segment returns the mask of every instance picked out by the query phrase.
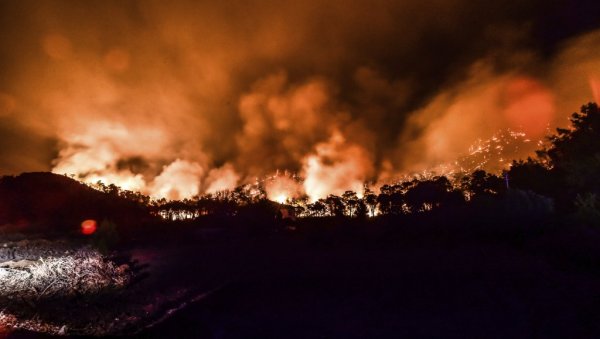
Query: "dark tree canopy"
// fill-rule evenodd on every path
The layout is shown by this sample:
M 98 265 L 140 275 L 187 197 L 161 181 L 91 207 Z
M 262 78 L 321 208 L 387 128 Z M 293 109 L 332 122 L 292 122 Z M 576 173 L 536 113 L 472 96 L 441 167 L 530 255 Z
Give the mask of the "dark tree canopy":
M 570 119 L 572 126 L 568 129 L 557 129 L 557 134 L 549 138 L 551 143 L 550 147 L 539 152 L 540 157 L 548 162 L 553 169 L 564 173 L 570 191 L 600 193 L 600 151 L 600 111 L 596 103 L 589 103 L 581 107 L 580 113 L 573 113 Z

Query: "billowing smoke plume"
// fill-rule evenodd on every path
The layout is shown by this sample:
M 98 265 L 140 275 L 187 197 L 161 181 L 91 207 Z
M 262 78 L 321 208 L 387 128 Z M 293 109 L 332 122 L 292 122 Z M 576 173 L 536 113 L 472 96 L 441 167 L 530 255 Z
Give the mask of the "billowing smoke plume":
M 205 187 L 204 192 L 208 194 L 213 194 L 222 191 L 232 190 L 236 187 L 239 182 L 239 176 L 231 164 L 226 164 L 219 168 L 214 168 L 210 170 L 206 179 Z
M 330 131 L 343 121 L 341 113 L 334 110 L 338 108 L 333 101 L 331 90 L 325 82 L 319 79 L 312 79 L 294 86 L 290 85 L 286 74 L 280 72 L 260 80 L 252 86 L 252 91 L 241 96 L 239 104 L 239 112 L 243 123 L 241 131 L 237 135 L 239 157 L 238 162 L 249 173 L 257 175 L 264 175 L 266 171 L 275 171 L 279 169 L 298 169 L 299 160 L 312 151 L 314 146 L 328 137 Z
M 373 172 L 372 163 L 369 154 L 365 149 L 358 145 L 348 143 L 343 136 L 338 132 L 334 132 L 330 140 L 316 145 L 314 154 L 308 155 L 304 160 L 303 168 L 304 182 L 304 190 L 312 202 L 325 197 L 330 194 L 341 195 L 346 191 L 350 190 L 362 194 L 364 184 L 371 176 Z
M 364 181 L 384 181 L 414 171 L 419 171 L 452 161 L 469 150 L 469 146 L 506 128 L 522 132 L 532 139 L 540 139 L 553 127 L 566 125 L 566 117 L 587 101 L 600 99 L 600 38 L 597 5 L 530 0 L 512 4 L 463 1 L 306 1 L 291 3 L 268 1 L 245 3 L 225 1 L 25 1 L 2 1 L 0 13 L 0 175 L 40 169 L 69 174 L 88 182 L 104 181 L 159 197 L 177 199 L 229 189 L 285 169 L 306 178 L 302 188 L 282 179 L 273 182 L 269 196 L 292 197 L 304 193 L 315 199 L 347 190 L 361 191 Z M 529 155 L 537 144 L 533 143 L 514 157 Z
M 554 125 L 556 117 L 555 96 L 541 81 L 531 77 L 517 74 L 492 75 L 485 65 L 473 65 L 472 73 L 466 81 L 438 94 L 423 107 L 412 113 L 406 126 L 407 130 L 399 139 L 399 150 L 406 152 L 402 158 L 404 162 L 401 167 L 417 171 L 426 169 L 434 164 L 448 163 L 455 159 L 461 152 L 465 152 L 478 138 L 485 139 L 491 138 L 500 129 L 510 129 L 516 131 L 522 131 L 531 138 L 540 140 L 544 138 L 550 126 Z M 537 144 L 533 143 L 532 148 L 524 150 L 523 154 L 514 154 L 514 156 L 523 156 L 534 151 Z M 419 137 L 411 137 L 413 129 L 420 129 Z
M 154 178 L 151 190 L 151 195 L 158 198 L 164 197 L 173 200 L 177 200 L 198 195 L 200 184 L 200 179 L 203 174 L 203 168 L 197 163 L 176 159 L 175 161 L 164 167 L 162 172 Z

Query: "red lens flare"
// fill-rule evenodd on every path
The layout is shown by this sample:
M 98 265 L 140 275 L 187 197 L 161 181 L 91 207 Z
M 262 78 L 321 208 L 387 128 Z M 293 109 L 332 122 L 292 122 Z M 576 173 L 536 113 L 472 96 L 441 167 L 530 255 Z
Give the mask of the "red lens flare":
M 96 230 L 97 228 L 97 224 L 95 220 L 94 220 L 88 219 L 90 220 L 86 220 L 81 223 L 81 233 L 85 235 L 89 235 L 93 234 Z

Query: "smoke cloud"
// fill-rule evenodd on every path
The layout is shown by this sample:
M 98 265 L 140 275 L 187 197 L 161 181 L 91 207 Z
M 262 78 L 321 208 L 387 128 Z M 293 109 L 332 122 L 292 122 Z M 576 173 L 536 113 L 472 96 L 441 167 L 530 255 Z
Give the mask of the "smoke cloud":
M 372 162 L 367 151 L 359 145 L 351 144 L 346 141 L 343 135 L 338 132 L 335 132 L 327 142 L 317 144 L 315 148 L 315 153 L 307 156 L 304 160 L 303 171 L 305 191 L 311 201 L 315 201 L 326 197 L 330 194 L 341 195 L 346 191 L 350 190 L 362 194 L 364 184 L 373 173 Z
M 591 3 L 525 1 L 513 4 L 464 1 L 303 1 L 299 3 L 214 1 L 51 1 L 2 1 L 0 9 L 0 175 L 42 170 L 75 175 L 78 179 L 93 183 L 99 180 L 160 197 L 178 199 L 235 187 L 284 169 L 305 177 L 304 188 L 286 188 L 287 195 L 307 194 L 313 199 L 350 189 L 360 191 L 365 181 L 380 181 L 452 162 L 478 140 L 488 138 L 506 127 L 526 133 L 530 139 L 542 139 L 549 129 L 566 125 L 568 116 L 582 104 L 600 98 L 600 38 L 598 5 Z M 530 155 L 536 143 L 530 149 L 524 148 L 515 157 Z
M 276 172 L 276 175 L 270 178 L 266 181 L 264 185 L 266 194 L 268 199 L 281 203 L 285 203 L 289 200 L 302 197 L 305 193 L 301 183 L 300 183 L 292 177 L 290 177 L 286 172 L 282 175 Z

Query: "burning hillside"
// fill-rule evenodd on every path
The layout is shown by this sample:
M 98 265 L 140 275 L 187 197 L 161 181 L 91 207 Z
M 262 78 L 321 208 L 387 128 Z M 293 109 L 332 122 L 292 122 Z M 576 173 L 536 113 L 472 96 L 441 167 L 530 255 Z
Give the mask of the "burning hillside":
M 282 169 L 305 178 L 303 190 L 312 200 L 350 190 L 358 191 L 363 182 L 381 182 L 456 161 L 476 141 L 491 139 L 498 130 L 520 131 L 533 141 L 542 138 L 547 129 L 566 125 L 566 115 L 581 103 L 598 98 L 600 32 L 589 4 L 560 6 L 534 0 L 500 6 L 466 1 L 446 2 L 333 1 L 325 5 L 313 0 L 296 4 L 270 3 L 231 5 L 213 2 L 184 0 L 172 5 L 151 2 L 74 3 L 67 1 L 40 4 L 27 1 L 2 3 L 1 63 L 6 73 L 0 80 L 0 174 L 16 174 L 26 171 L 48 171 L 72 176 L 91 185 L 100 181 L 157 198 L 182 199 L 250 184 Z M 476 160 L 478 153 L 458 167 L 496 169 L 500 159 L 525 157 L 528 153 L 521 148 Z M 550 25 L 541 18 L 552 17 Z

